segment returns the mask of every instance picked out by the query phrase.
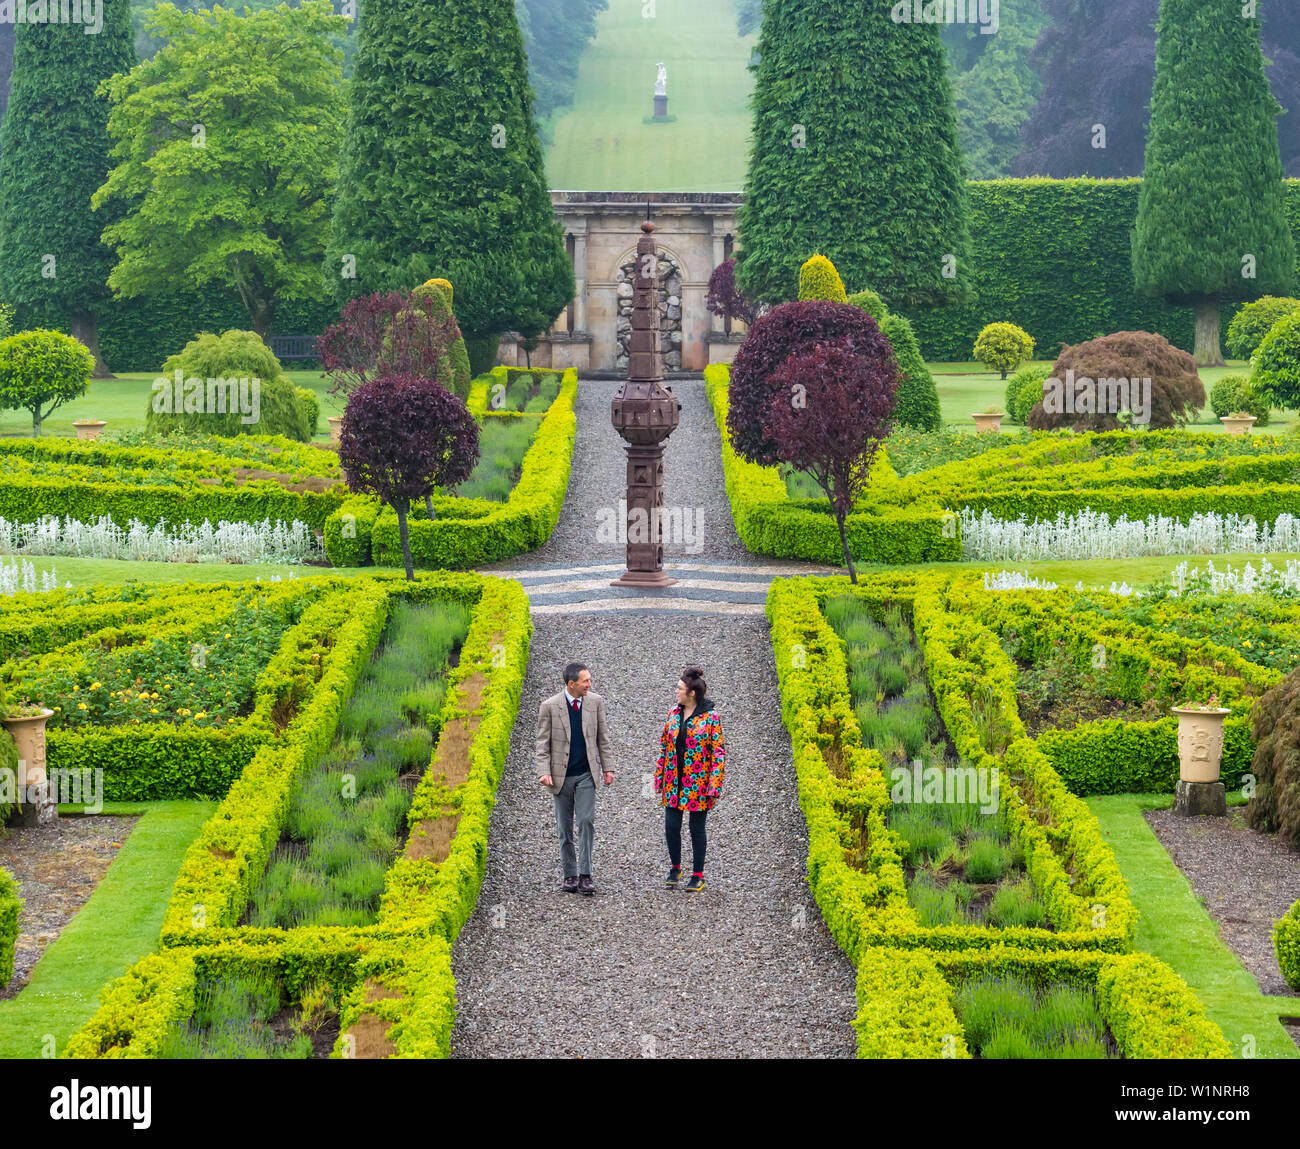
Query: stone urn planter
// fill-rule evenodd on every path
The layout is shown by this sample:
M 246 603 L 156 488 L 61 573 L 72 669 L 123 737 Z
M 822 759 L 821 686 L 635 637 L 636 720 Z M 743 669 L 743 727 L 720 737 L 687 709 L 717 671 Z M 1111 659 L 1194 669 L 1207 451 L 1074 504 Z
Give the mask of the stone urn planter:
M 1238 413 L 1221 417 L 1220 421 L 1223 425 L 1227 435 L 1248 435 L 1253 425 L 1258 420 L 1255 416 L 1242 413 Z
M 331 442 L 337 445 L 340 440 L 340 431 L 343 416 L 330 416 L 328 419 L 330 430 Z
M 972 415 L 976 428 L 977 433 L 992 432 L 999 432 L 1001 419 L 1005 417 L 1005 413 L 999 412 L 981 412 Z
M 1217 706 L 1217 698 L 1211 698 L 1208 704 L 1200 705 L 1189 704 L 1171 708 L 1179 722 L 1178 740 L 1180 764 L 1180 779 L 1176 790 L 1175 811 L 1187 815 L 1226 815 L 1226 794 L 1220 775 L 1224 736 L 1224 722 L 1231 710 Z
M 13 819 L 17 825 L 32 826 L 46 823 L 57 819 L 57 793 L 51 793 L 46 774 L 46 723 L 53 713 L 50 709 L 43 708 L 34 714 L 14 714 L 0 720 L 15 742 L 19 763 L 18 784 L 21 788 L 18 795 L 22 810 Z
M 74 420 L 72 425 L 76 428 L 78 440 L 94 440 L 98 438 L 106 425 L 106 420 Z

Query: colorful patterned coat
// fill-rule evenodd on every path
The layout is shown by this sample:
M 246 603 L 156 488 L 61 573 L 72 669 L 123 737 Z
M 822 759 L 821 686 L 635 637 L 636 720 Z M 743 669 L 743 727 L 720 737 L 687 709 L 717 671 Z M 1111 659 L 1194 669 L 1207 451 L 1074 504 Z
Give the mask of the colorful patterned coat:
M 655 791 L 663 795 L 663 805 L 688 811 L 710 810 L 717 800 L 722 787 L 725 765 L 725 744 L 720 715 L 711 706 L 697 710 L 687 722 L 680 788 L 678 783 L 676 767 L 676 740 L 681 721 L 682 708 L 676 705 L 669 715 L 661 734 L 661 751 L 656 764 Z

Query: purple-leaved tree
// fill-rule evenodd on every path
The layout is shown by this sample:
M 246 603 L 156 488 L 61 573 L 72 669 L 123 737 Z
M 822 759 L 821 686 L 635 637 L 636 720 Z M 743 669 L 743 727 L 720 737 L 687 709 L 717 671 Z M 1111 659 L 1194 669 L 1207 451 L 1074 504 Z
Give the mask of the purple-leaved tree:
M 436 380 L 450 391 L 454 389 L 454 366 L 452 350 L 461 333 L 451 313 L 437 313 L 407 290 L 360 296 L 343 307 L 339 323 L 333 324 L 317 339 L 317 352 L 321 368 L 332 380 L 331 394 L 346 397 L 365 383 L 383 375 L 417 375 Z
M 735 259 L 729 259 L 718 265 L 713 271 L 709 279 L 706 307 L 713 315 L 740 321 L 751 327 L 758 315 L 757 306 L 737 290 L 735 279 Z
M 479 426 L 464 402 L 440 383 L 414 374 L 391 374 L 365 382 L 352 391 L 340 426 L 339 457 L 346 481 L 353 491 L 373 493 L 396 511 L 407 580 L 414 580 L 408 525 L 408 513 L 412 499 L 428 498 L 436 487 L 452 487 L 468 479 L 479 457 Z
M 847 536 L 847 517 L 869 481 L 870 468 L 882 441 L 889 433 L 899 379 L 893 353 L 883 336 L 868 346 L 856 345 L 849 335 L 835 341 L 815 344 L 807 352 L 790 355 L 772 376 L 763 433 L 772 443 L 779 460 L 810 476 L 827 495 L 840 535 L 843 556 L 851 581 L 856 583 L 856 573 Z

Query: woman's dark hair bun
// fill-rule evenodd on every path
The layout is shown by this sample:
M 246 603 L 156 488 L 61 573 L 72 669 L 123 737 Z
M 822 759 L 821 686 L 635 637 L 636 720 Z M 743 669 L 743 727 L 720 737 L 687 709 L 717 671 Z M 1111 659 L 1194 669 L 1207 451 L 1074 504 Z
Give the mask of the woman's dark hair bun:
M 688 689 L 694 692 L 697 699 L 701 699 L 705 696 L 707 688 L 702 669 L 698 667 L 688 667 L 682 674 L 681 679 Z

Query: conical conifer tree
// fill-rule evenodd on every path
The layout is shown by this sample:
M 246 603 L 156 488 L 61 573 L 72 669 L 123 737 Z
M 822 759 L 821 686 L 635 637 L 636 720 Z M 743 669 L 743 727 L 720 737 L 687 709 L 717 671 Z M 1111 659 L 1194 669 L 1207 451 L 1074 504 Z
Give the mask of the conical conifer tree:
M 109 373 L 98 349 L 98 315 L 111 294 L 105 282 L 116 260 L 113 251 L 99 240 L 109 216 L 91 210 L 90 198 L 104 181 L 110 166 L 109 101 L 96 93 L 101 81 L 135 66 L 129 0 L 102 0 L 102 28 L 93 32 L 94 23 L 20 23 L 16 28 L 9 98 L 0 133 L 0 286 L 5 302 L 38 310 L 48 322 L 63 323 L 95 356 L 97 377 Z
M 574 295 L 573 275 L 548 192 L 534 121 L 523 43 L 512 0 L 367 0 L 363 10 L 326 274 L 344 296 L 411 287 L 437 276 L 454 283 L 456 318 L 468 338 L 536 326 L 539 312 L 553 320 Z
M 1143 180 L 1133 243 L 1133 266 L 1138 293 L 1196 307 L 1195 361 L 1201 366 L 1220 366 L 1220 303 L 1227 301 L 1288 294 L 1295 267 L 1295 244 L 1287 220 L 1276 118 L 1281 110 L 1266 80 L 1258 19 L 1243 15 L 1244 4 L 1197 0 L 1161 0 L 1157 29 L 1156 70 Z
M 739 221 L 738 287 L 751 298 L 773 303 L 796 298 L 800 264 L 817 252 L 834 262 L 850 292 L 873 286 L 891 307 L 939 306 L 968 297 L 970 239 L 967 194 L 943 46 L 937 23 L 913 22 L 914 5 L 883 0 L 767 0 L 758 48 L 754 110 L 753 146 Z

